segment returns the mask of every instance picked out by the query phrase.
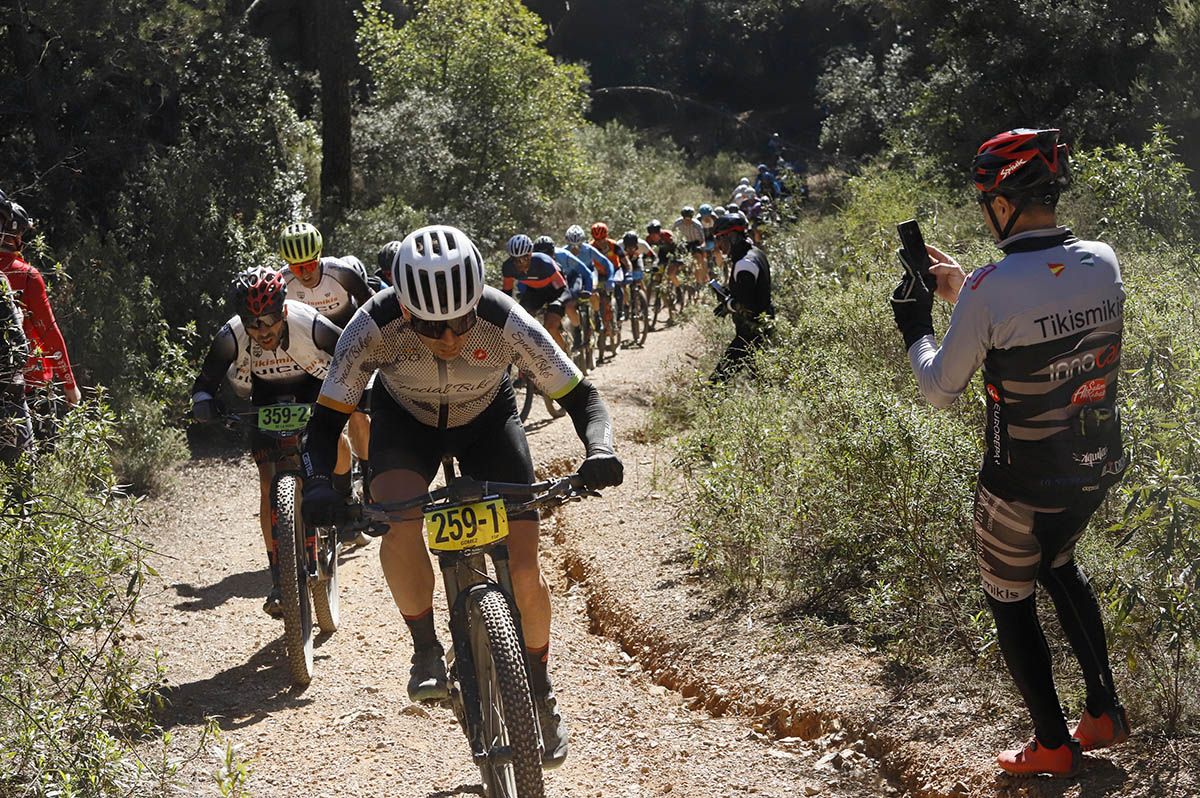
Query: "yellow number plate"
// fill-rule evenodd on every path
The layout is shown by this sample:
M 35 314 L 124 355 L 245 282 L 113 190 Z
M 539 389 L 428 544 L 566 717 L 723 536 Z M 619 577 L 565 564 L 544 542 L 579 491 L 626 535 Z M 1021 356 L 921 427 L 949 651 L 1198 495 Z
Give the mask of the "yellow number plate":
M 497 497 L 470 504 L 442 507 L 425 512 L 424 519 L 429 549 L 436 551 L 455 551 L 484 546 L 499 541 L 508 536 L 508 520 L 503 499 Z

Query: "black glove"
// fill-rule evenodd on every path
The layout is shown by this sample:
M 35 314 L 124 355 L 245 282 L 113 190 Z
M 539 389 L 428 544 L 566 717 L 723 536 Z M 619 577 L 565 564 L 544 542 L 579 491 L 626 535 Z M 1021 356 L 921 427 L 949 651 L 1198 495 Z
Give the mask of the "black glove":
M 214 398 L 210 398 L 204 400 L 193 402 L 192 411 L 193 417 L 197 420 L 203 422 L 210 422 L 215 420 L 224 414 L 224 408 L 222 404 Z
M 899 249 L 898 255 L 905 271 L 891 298 L 891 304 L 896 324 L 904 339 L 906 351 L 921 337 L 933 334 L 931 310 L 933 301 L 933 293 L 915 266 L 909 263 L 905 256 L 904 249 Z
M 309 526 L 328 526 L 333 523 L 335 509 L 344 504 L 344 499 L 332 486 L 330 477 L 326 475 L 314 475 L 305 478 L 302 489 L 302 514 L 305 521 Z
M 595 489 L 620 485 L 623 481 L 623 465 L 618 457 L 613 452 L 598 452 L 587 456 L 578 469 L 579 474 L 588 488 Z
M 732 310 L 732 299 L 726 299 L 718 302 L 718 303 L 713 309 L 713 314 L 718 318 L 722 318 L 731 314 Z

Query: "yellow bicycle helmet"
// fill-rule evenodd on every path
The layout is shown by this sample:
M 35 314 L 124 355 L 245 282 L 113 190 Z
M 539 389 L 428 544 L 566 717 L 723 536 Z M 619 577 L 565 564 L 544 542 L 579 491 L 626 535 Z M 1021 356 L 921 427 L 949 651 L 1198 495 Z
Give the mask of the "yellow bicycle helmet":
M 280 256 L 289 264 L 296 264 L 314 260 L 320 256 L 323 243 L 322 235 L 314 225 L 306 222 L 297 222 L 285 226 L 280 236 L 279 249 Z

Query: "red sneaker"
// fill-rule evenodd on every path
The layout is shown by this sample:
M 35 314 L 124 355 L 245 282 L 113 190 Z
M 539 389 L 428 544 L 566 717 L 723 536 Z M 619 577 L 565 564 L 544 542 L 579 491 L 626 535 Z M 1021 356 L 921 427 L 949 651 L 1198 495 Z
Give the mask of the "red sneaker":
M 1084 752 L 1107 747 L 1123 742 L 1129 737 L 1130 727 L 1125 709 L 1119 706 L 1114 709 L 1105 712 L 1098 718 L 1091 715 L 1085 710 L 1078 724 L 1072 732 L 1072 737 L 1078 741 Z
M 1045 747 L 1035 738 L 1024 747 L 1001 752 L 997 758 L 998 765 L 1007 773 L 1020 776 L 1043 775 L 1070 777 L 1078 772 L 1082 757 L 1080 743 L 1071 738 L 1064 744 L 1056 748 Z

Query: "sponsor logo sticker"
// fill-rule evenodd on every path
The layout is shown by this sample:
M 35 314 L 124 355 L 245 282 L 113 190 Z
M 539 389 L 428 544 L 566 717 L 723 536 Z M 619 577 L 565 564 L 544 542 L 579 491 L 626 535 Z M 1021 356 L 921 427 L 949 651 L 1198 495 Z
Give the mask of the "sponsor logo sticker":
M 1074 454 L 1073 458 L 1075 462 L 1086 467 L 1093 468 L 1104 463 L 1108 454 L 1108 447 L 1104 446 L 1094 451 Z
M 1012 174 L 1024 165 L 1029 162 L 1030 158 L 1022 158 L 1007 165 L 1001 169 L 999 176 L 999 180 L 1002 181 L 1008 178 Z
M 971 276 L 971 291 L 976 290 L 986 277 L 997 268 L 997 264 L 991 263 L 976 270 Z
M 993 401 L 998 402 L 1001 400 L 1000 393 L 994 384 L 987 383 L 985 387 L 988 395 Z
M 482 348 L 478 348 L 474 350 L 473 355 L 474 359 L 478 361 L 482 361 L 487 359 L 488 355 L 487 351 Z
M 1055 277 L 1059 276 L 1065 268 L 1065 264 L 1061 263 L 1048 263 L 1047 266 L 1048 268 Z
M 1106 394 L 1106 381 L 1102 378 L 1096 378 L 1088 381 L 1079 387 L 1072 396 L 1071 403 L 1084 405 L 1094 403 L 1103 400 Z

